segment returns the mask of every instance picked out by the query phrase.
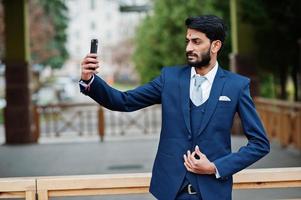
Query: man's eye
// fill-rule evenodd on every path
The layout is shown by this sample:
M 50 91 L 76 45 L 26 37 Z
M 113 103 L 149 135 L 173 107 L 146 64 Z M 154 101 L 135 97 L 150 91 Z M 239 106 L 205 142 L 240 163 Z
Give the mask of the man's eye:
M 201 44 L 201 41 L 199 40 L 194 40 L 193 43 L 197 45 Z

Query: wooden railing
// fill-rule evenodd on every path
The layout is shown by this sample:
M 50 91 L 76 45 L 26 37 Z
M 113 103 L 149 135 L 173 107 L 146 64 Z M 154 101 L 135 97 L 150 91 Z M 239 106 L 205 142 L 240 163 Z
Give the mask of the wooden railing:
M 65 176 L 49 177 L 23 178 L 8 178 L 0 179 L 0 199 L 5 198 L 24 198 L 27 200 L 35 200 L 38 196 L 38 200 L 47 200 L 51 197 L 78 196 L 118 194 L 127 194 L 148 193 L 151 175 L 150 173 L 140 173 L 138 174 L 126 174 L 104 175 Z M 252 189 L 275 188 L 289 188 L 293 187 L 297 188 L 301 187 L 301 167 L 296 168 L 281 168 L 259 169 L 246 169 L 234 175 L 234 189 Z
M 256 98 L 255 101 L 257 109 L 260 115 L 266 130 L 270 138 L 275 138 L 284 147 L 291 145 L 301 150 L 301 103 L 290 102 L 286 101 L 268 99 L 260 98 Z
M 37 192 L 36 188 L 37 184 L 35 178 L 1 178 L 0 181 L 0 199 L 13 198 L 24 198 L 27 200 L 35 200 L 35 199 Z

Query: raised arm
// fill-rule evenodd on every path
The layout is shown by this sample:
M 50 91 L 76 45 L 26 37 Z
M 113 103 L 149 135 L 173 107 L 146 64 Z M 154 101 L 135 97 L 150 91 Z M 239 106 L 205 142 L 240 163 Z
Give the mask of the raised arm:
M 161 75 L 156 78 L 150 82 L 146 84 L 129 91 L 122 92 L 113 88 L 107 84 L 104 80 L 97 76 L 95 74 L 99 68 L 97 59 L 94 54 L 89 54 L 83 61 L 81 65 L 82 75 L 82 79 L 80 82 L 80 88 L 82 93 L 89 96 L 101 105 L 111 110 L 128 112 L 133 111 L 155 104 L 161 103 L 161 93 L 163 89 L 164 81 L 164 71 L 163 69 Z

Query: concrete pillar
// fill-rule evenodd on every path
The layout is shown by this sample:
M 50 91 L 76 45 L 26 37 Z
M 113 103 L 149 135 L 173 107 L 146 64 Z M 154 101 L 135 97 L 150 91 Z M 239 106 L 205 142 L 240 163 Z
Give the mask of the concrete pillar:
M 37 138 L 33 119 L 33 106 L 31 102 L 30 67 L 29 35 L 28 12 L 28 0 L 4 0 L 5 22 L 5 61 L 6 69 L 5 73 L 6 83 L 6 98 L 7 104 L 4 115 L 5 119 L 6 144 L 12 144 L 27 143 L 36 142 Z

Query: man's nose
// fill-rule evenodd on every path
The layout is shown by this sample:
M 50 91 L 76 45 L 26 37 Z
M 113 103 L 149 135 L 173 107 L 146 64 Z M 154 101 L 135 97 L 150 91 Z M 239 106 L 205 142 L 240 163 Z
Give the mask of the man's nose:
M 193 51 L 193 47 L 189 41 L 186 46 L 186 52 L 190 52 Z

